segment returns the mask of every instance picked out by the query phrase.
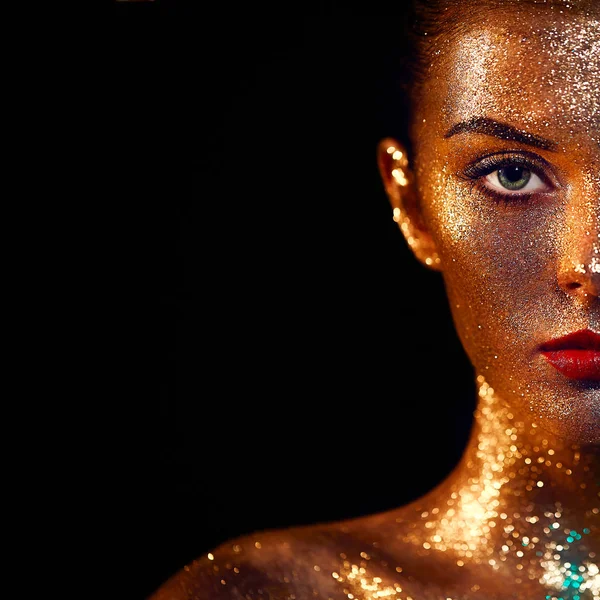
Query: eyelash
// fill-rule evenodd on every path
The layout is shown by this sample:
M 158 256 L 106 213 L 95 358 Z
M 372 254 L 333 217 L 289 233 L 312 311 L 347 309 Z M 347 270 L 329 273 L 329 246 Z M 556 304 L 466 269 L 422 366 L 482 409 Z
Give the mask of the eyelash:
M 483 182 L 484 178 L 498 170 L 512 166 L 517 166 L 528 170 L 539 177 L 542 182 L 551 187 L 555 187 L 547 173 L 550 169 L 548 164 L 540 156 L 522 152 L 516 153 L 504 153 L 485 156 L 470 164 L 462 173 L 462 178 L 471 181 L 473 186 L 497 202 L 507 204 L 525 203 L 541 192 L 505 193 L 492 189 Z

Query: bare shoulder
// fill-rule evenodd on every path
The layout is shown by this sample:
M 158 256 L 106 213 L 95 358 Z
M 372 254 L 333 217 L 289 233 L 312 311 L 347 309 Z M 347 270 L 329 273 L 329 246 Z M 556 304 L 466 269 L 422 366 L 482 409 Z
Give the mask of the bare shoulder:
M 353 520 L 320 525 L 262 532 L 232 540 L 207 553 L 183 568 L 160 587 L 148 600 L 369 600 L 386 597 L 426 600 L 444 600 L 448 598 L 473 598 L 472 584 L 477 583 L 478 596 L 490 600 L 535 597 L 540 591 L 533 581 L 531 588 L 511 589 L 511 577 L 500 579 L 495 570 L 484 570 L 480 564 L 457 566 L 455 556 L 449 552 L 430 551 L 422 542 L 432 534 L 417 529 L 415 515 L 416 506 Z
M 358 575 L 363 572 L 369 559 L 370 545 L 351 527 L 336 523 L 328 525 L 301 527 L 263 532 L 229 541 L 187 565 L 161 586 L 148 600 L 321 600 L 347 600 L 355 586 L 361 579 Z M 375 572 L 373 582 L 383 581 Z M 354 593 L 358 599 L 362 594 Z

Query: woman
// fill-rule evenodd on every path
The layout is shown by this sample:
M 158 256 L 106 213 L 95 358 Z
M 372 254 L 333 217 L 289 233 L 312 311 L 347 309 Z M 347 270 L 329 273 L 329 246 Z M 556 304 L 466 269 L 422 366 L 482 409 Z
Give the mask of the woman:
M 600 599 L 599 471 L 600 425 L 600 222 L 600 7 L 589 2 L 512 2 L 429 2 L 415 7 L 418 26 L 409 80 L 408 130 L 405 139 L 384 139 L 378 147 L 378 163 L 394 216 L 419 262 L 442 273 L 458 335 L 477 373 L 478 401 L 472 433 L 463 458 L 448 478 L 424 496 L 395 510 L 347 521 L 259 533 L 227 542 L 186 567 L 159 588 L 151 600 L 200 599 L 368 599 L 391 597 L 399 600 L 478 599 Z

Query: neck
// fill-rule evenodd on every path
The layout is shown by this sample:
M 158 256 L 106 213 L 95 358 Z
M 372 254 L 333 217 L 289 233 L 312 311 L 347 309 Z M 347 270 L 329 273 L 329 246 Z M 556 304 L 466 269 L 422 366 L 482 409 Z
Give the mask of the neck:
M 471 563 L 491 565 L 494 569 L 514 567 L 515 581 L 534 577 L 546 586 L 562 588 L 566 585 L 575 585 L 574 589 L 590 590 L 594 598 L 600 598 L 600 576 L 598 572 L 596 553 L 600 555 L 599 498 L 600 463 L 597 448 L 585 448 L 561 442 L 506 406 L 480 376 L 479 382 L 479 400 L 472 434 L 461 462 L 446 482 L 419 503 L 426 541 L 422 547 L 442 551 L 455 550 L 458 565 Z
M 582 446 L 565 443 L 541 428 L 527 415 L 521 415 L 506 405 L 482 377 L 478 377 L 478 404 L 475 414 L 475 422 L 469 443 L 456 475 L 473 490 L 467 496 L 482 506 L 490 508 L 504 502 L 513 503 L 516 498 L 519 504 L 532 503 L 537 506 L 543 504 L 565 503 L 592 508 L 598 506 L 598 482 L 600 475 L 600 454 L 597 446 Z

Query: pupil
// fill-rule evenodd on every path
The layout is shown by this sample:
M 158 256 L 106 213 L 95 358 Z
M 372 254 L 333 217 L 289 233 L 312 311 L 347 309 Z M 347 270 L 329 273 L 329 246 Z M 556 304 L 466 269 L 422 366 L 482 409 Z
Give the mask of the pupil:
M 531 177 L 531 171 L 518 165 L 512 165 L 499 169 L 497 172 L 499 183 L 505 188 L 513 191 L 523 189 L 527 184 Z
M 512 166 L 504 169 L 505 173 L 505 177 L 512 183 L 515 183 L 523 179 L 523 174 L 524 168 L 516 166 Z

